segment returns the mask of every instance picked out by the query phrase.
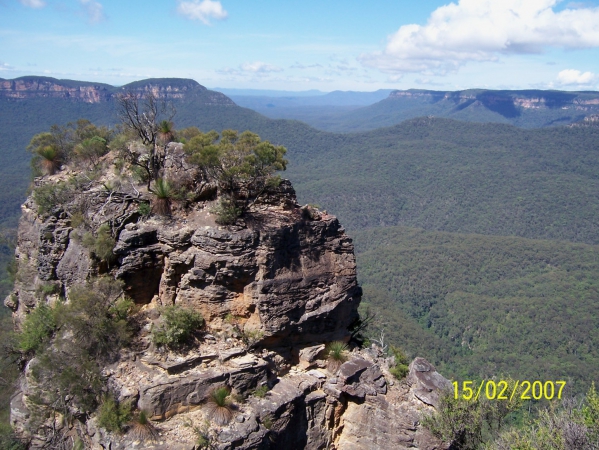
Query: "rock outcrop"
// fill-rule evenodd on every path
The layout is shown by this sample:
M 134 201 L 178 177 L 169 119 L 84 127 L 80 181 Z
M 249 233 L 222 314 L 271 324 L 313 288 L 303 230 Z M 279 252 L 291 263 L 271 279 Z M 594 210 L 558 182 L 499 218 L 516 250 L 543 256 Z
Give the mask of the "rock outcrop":
M 450 108 L 455 112 L 471 107 L 485 108 L 498 113 L 507 118 L 513 118 L 519 116 L 523 111 L 544 110 L 561 110 L 579 114 L 596 114 L 599 110 L 599 95 L 591 92 L 572 92 L 535 90 L 519 91 L 503 91 L 474 89 L 461 91 L 453 91 L 449 92 L 411 89 L 403 91 L 398 90 L 390 93 L 388 99 L 392 101 L 416 102 L 423 105 L 428 104 L 434 104 L 441 109 Z
M 14 291 L 6 300 L 18 326 L 39 304 L 69 303 L 77 287 L 100 275 L 122 281 L 124 293 L 134 301 L 134 334 L 131 342 L 101 368 L 104 391 L 135 410 L 145 412 L 158 432 L 143 441 L 133 425 L 124 434 L 108 432 L 100 426 L 98 413 L 71 405 L 72 396 L 66 395 L 61 412 L 46 408 L 45 419 L 32 425 L 34 416 L 44 409 L 44 394 L 34 407 L 31 399 L 40 394 L 33 374 L 38 358 L 28 361 L 20 381 L 20 391 L 13 397 L 11 423 L 32 448 L 55 448 L 57 435 L 80 439 L 88 449 L 195 449 L 199 439 L 218 449 L 447 449 L 418 424 L 421 413 L 433 410 L 440 392 L 450 384 L 426 361 L 416 358 L 406 379 L 398 382 L 389 372 L 389 360 L 376 348 L 346 351 L 346 362 L 335 368 L 326 360 L 325 343 L 350 340 L 350 327 L 355 321 L 362 291 L 357 283 L 353 243 L 335 217 L 308 207 L 300 208 L 290 183 L 284 180 L 253 205 L 235 225 L 217 226 L 212 210 L 215 189 L 198 188 L 195 204 L 175 208 L 170 218 L 141 215 L 139 205 L 150 195 L 140 186 L 122 184 L 119 189 L 107 190 L 114 177 L 108 169 L 101 179 L 87 183 L 84 189 L 41 214 L 32 196 L 23 204 L 16 253 L 19 269 Z M 151 337 L 165 307 L 175 304 L 201 313 L 206 323 L 194 345 L 175 351 L 156 346 Z M 82 237 L 82 221 L 96 234 L 102 224 L 109 224 L 114 234 L 113 258 L 105 261 L 96 257 Z M 215 389 L 222 387 L 230 390 L 236 405 L 230 405 L 231 420 L 224 425 L 211 421 L 210 408 L 205 407 Z M 175 143 L 169 147 L 165 175 L 172 180 L 194 177 L 193 167 L 167 163 L 182 151 Z M 65 181 L 77 175 L 65 167 L 56 175 L 36 180 L 37 186 Z M 68 202 L 85 205 L 83 218 L 67 206 Z M 68 333 L 52 344 L 56 353 L 70 338 Z M 109 153 L 104 161 L 110 169 L 112 161 Z
M 0 79 L 0 98 L 19 100 L 39 98 L 50 98 L 65 99 L 88 103 L 99 103 L 113 101 L 119 93 L 132 92 L 142 95 L 152 93 L 157 99 L 174 100 L 181 100 L 195 98 L 200 98 L 204 104 L 209 105 L 227 106 L 236 105 L 233 101 L 220 92 L 211 91 L 193 80 L 176 78 L 148 79 L 135 82 L 119 87 L 115 87 L 107 84 L 67 80 L 60 80 L 49 77 L 27 76 L 10 80 Z

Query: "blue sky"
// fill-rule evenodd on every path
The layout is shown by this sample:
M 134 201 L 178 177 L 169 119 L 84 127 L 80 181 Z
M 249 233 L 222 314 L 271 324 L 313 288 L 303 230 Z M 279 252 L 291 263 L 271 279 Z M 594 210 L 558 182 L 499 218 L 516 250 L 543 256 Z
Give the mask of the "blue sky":
M 371 91 L 382 88 L 416 88 L 452 90 L 470 88 L 599 90 L 599 0 L 576 2 L 549 0 L 510 0 L 408 1 L 373 0 L 369 2 L 349 0 L 287 2 L 279 0 L 166 0 L 156 1 L 120 0 L 0 0 L 0 78 L 13 78 L 25 75 L 44 75 L 52 77 L 104 82 L 115 85 L 150 77 L 174 77 L 191 78 L 208 87 L 302 90 L 352 90 Z

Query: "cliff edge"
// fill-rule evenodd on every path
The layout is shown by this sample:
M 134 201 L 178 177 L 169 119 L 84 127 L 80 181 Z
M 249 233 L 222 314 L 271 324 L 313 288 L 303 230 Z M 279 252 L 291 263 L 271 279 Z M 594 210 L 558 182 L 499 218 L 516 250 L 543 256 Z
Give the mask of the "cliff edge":
M 73 162 L 52 170 L 35 180 L 33 192 L 22 207 L 16 254 L 19 269 L 14 290 L 4 303 L 13 310 L 16 327 L 33 341 L 21 338 L 22 375 L 11 405 L 11 423 L 30 448 L 151 449 L 357 449 L 448 448 L 419 426 L 420 412 L 434 409 L 440 391 L 450 385 L 427 361 L 417 357 L 404 380 L 396 380 L 389 370 L 394 362 L 375 346 L 362 350 L 350 343 L 350 329 L 357 320 L 362 288 L 358 287 L 353 243 L 335 217 L 310 206 L 300 207 L 288 180 L 265 184 L 251 199 L 245 193 L 245 210 L 228 225 L 219 225 L 218 204 L 223 200 L 220 188 L 200 166 L 189 163 L 183 144 L 172 142 L 164 145 L 163 163 L 154 186 L 133 177 L 133 171 L 113 149 L 83 170 Z M 160 185 L 179 186 L 179 195 L 170 194 L 166 211 Z M 342 345 L 339 358 L 332 360 L 328 346 L 332 341 Z

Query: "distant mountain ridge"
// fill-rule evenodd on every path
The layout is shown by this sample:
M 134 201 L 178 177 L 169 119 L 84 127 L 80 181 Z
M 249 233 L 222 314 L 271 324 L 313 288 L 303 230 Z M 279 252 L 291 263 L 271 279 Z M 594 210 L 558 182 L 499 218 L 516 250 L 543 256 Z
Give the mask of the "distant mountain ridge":
M 473 89 L 461 91 L 445 92 L 439 91 L 417 90 L 394 90 L 387 99 L 400 101 L 409 98 L 421 98 L 428 103 L 434 103 L 446 101 L 455 105 L 455 110 L 459 111 L 476 104 L 481 105 L 508 118 L 521 116 L 521 109 L 571 109 L 579 111 L 592 111 L 599 110 L 599 92 L 589 91 L 572 92 L 545 90 L 487 90 Z
M 570 92 L 566 91 L 526 90 L 495 90 L 473 89 L 458 91 L 439 91 L 412 89 L 408 90 L 396 90 L 390 93 L 388 97 L 371 105 L 346 111 L 339 111 L 328 114 L 317 114 L 313 111 L 300 117 L 292 113 L 286 118 L 298 118 L 323 131 L 340 132 L 353 132 L 366 131 L 382 127 L 395 125 L 403 121 L 418 117 L 429 116 L 448 118 L 464 121 L 486 123 L 490 122 L 511 124 L 523 128 L 538 128 L 559 125 L 565 125 L 582 121 L 588 116 L 599 113 L 599 92 L 591 91 Z M 284 117 L 280 110 L 277 117 Z
M 192 97 L 201 97 L 205 104 L 211 104 L 223 106 L 236 105 L 232 100 L 222 93 L 209 90 L 195 81 L 190 79 L 173 78 L 147 79 L 130 83 L 120 87 L 111 86 L 107 84 L 70 80 L 61 80 L 49 77 L 26 76 L 10 80 L 0 79 L 0 98 L 19 100 L 37 98 L 55 98 L 68 99 L 90 103 L 96 103 L 112 101 L 120 93 L 129 91 L 140 92 L 152 92 L 156 97 L 171 100 Z

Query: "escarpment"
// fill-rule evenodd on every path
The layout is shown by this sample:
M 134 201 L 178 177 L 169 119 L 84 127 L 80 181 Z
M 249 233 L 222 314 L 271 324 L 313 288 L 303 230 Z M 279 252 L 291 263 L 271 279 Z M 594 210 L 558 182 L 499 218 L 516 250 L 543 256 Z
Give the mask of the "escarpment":
M 132 169 L 110 151 L 88 172 L 65 164 L 56 173 L 36 179 L 33 193 L 23 205 L 16 252 L 18 271 L 14 292 L 4 301 L 14 312 L 15 325 L 32 340 L 20 340 L 25 357 L 18 390 L 11 403 L 11 423 L 19 435 L 34 449 L 72 448 L 75 444 L 92 449 L 196 449 L 356 449 L 447 448 L 419 425 L 420 413 L 434 409 L 440 392 L 450 384 L 420 357 L 411 364 L 407 378 L 397 381 L 389 371 L 393 363 L 377 346 L 360 350 L 350 342 L 336 361 L 327 356 L 327 343 L 349 341 L 361 297 L 352 242 L 335 217 L 310 206 L 300 207 L 291 184 L 285 180 L 265 183 L 253 196 L 248 183 L 236 197 L 245 200 L 243 212 L 223 226 L 218 204 L 227 206 L 218 183 L 187 158 L 180 143 L 165 144 L 160 179 L 185 195 L 160 196 L 158 179 L 153 187 L 130 176 Z M 168 209 L 157 207 L 169 200 Z
M 61 80 L 49 77 L 33 76 L 26 76 L 10 80 L 0 79 L 0 99 L 7 99 L 13 101 L 42 98 L 53 99 L 62 99 L 93 104 L 115 101 L 119 94 L 131 92 L 141 96 L 151 93 L 158 99 L 179 100 L 197 98 L 205 105 L 220 106 L 231 106 L 235 104 L 230 98 L 219 92 L 209 90 L 195 81 L 190 79 L 170 78 L 142 80 L 118 87 L 102 83 L 96 83 L 71 80 Z

